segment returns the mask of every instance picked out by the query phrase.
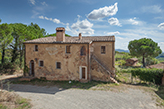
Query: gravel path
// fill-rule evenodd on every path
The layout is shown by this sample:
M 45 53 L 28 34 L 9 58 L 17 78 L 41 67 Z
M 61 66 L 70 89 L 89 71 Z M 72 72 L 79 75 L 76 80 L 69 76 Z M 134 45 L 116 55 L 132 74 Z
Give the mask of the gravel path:
M 33 106 L 32 108 L 35 109 L 161 109 L 160 107 L 156 107 L 155 101 L 153 101 L 151 95 L 148 93 L 141 90 L 135 89 L 127 89 L 126 91 L 117 93 L 112 91 L 105 91 L 91 90 L 71 89 L 63 90 L 56 87 L 49 87 L 37 86 L 27 85 L 13 84 L 12 86 L 11 84 L 11 89 L 15 91 L 16 93 L 25 98 L 31 99 L 31 102 Z

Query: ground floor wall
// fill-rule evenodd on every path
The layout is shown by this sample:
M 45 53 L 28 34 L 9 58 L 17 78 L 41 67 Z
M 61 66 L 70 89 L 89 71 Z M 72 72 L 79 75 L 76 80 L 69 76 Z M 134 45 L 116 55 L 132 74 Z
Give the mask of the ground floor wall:
M 101 81 L 108 82 L 114 82 L 113 79 L 110 78 L 114 78 L 115 74 L 111 73 L 113 72 L 108 72 L 106 68 L 103 68 L 105 67 L 101 65 L 98 61 L 93 58 L 91 58 L 91 80 Z
M 87 44 L 77 44 L 79 45 L 73 44 L 50 44 L 38 44 L 38 52 L 33 51 L 35 44 L 29 44 L 27 45 L 26 46 L 26 65 L 29 69 L 28 74 L 32 74 L 32 66 L 31 61 L 33 61 L 34 72 L 34 76 L 38 78 L 44 77 L 48 80 L 72 80 L 79 81 L 83 79 L 86 80 L 90 80 L 89 72 L 88 55 L 88 49 Z M 86 50 L 86 55 L 81 56 L 80 54 L 80 50 L 82 46 L 85 46 Z M 71 46 L 70 53 L 66 53 L 65 50 L 67 45 L 70 46 Z M 60 62 L 61 64 L 61 68 L 59 69 L 55 66 L 57 66 L 57 62 Z M 43 61 L 44 66 L 40 66 L 38 62 Z M 85 77 L 84 74 L 82 76 L 82 69 L 85 73 Z M 83 70 L 84 69 L 86 70 Z

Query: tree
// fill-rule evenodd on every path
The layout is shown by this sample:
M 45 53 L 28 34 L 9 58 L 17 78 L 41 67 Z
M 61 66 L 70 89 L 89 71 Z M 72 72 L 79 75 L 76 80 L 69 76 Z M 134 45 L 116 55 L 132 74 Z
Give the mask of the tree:
M 12 47 L 12 57 L 11 61 L 12 63 L 15 62 L 16 58 L 17 60 L 18 55 L 22 53 L 22 48 L 25 37 L 28 35 L 27 27 L 28 26 L 20 23 L 16 23 L 14 24 L 9 24 L 12 26 L 13 30 L 12 35 L 14 39 L 10 46 Z M 21 65 L 22 58 L 20 55 L 20 67 Z
M 2 58 L 1 63 L 3 64 L 4 63 L 5 51 L 6 47 L 12 42 L 13 38 L 11 34 L 13 30 L 11 26 L 6 23 L 2 24 L 0 26 L 0 45 L 2 52 Z
M 12 26 L 13 30 L 12 35 L 14 39 L 10 46 L 11 46 L 13 50 L 12 51 L 12 57 L 11 62 L 14 63 L 18 57 L 19 55 L 19 66 L 21 69 L 22 65 L 24 47 L 23 43 L 24 41 L 40 38 L 45 36 L 43 35 L 46 35 L 45 29 L 41 28 L 36 24 L 31 23 L 29 26 L 25 25 L 21 23 L 15 23 L 13 24 L 9 24 Z
M 159 53 L 160 55 L 162 51 L 161 50 L 157 43 L 152 40 L 153 39 L 146 38 L 142 38 L 142 39 L 130 41 L 128 47 L 129 50 L 131 55 L 133 56 L 142 57 L 143 68 L 144 66 L 145 68 L 145 58 L 149 56 L 151 57 L 155 57 L 159 55 Z

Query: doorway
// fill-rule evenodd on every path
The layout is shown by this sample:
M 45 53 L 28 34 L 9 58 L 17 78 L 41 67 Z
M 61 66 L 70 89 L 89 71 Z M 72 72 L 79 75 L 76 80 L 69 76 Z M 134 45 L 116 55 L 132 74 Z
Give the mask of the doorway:
M 80 79 L 87 79 L 87 67 L 85 66 L 80 66 L 79 70 L 80 68 Z
M 30 76 L 34 76 L 34 61 L 32 59 L 30 62 Z

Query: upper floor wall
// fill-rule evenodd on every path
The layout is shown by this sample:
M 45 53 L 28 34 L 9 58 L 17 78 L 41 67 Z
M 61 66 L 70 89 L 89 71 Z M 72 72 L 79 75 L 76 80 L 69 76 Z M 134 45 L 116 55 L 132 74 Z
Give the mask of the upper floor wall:
M 113 42 L 94 42 L 91 44 L 92 50 L 93 48 L 92 52 L 93 50 L 92 54 L 95 56 L 96 56 L 97 59 L 103 64 L 105 65 L 103 66 L 105 66 L 111 70 L 114 70 L 114 66 L 115 56 L 114 58 L 115 50 L 115 43 Z

